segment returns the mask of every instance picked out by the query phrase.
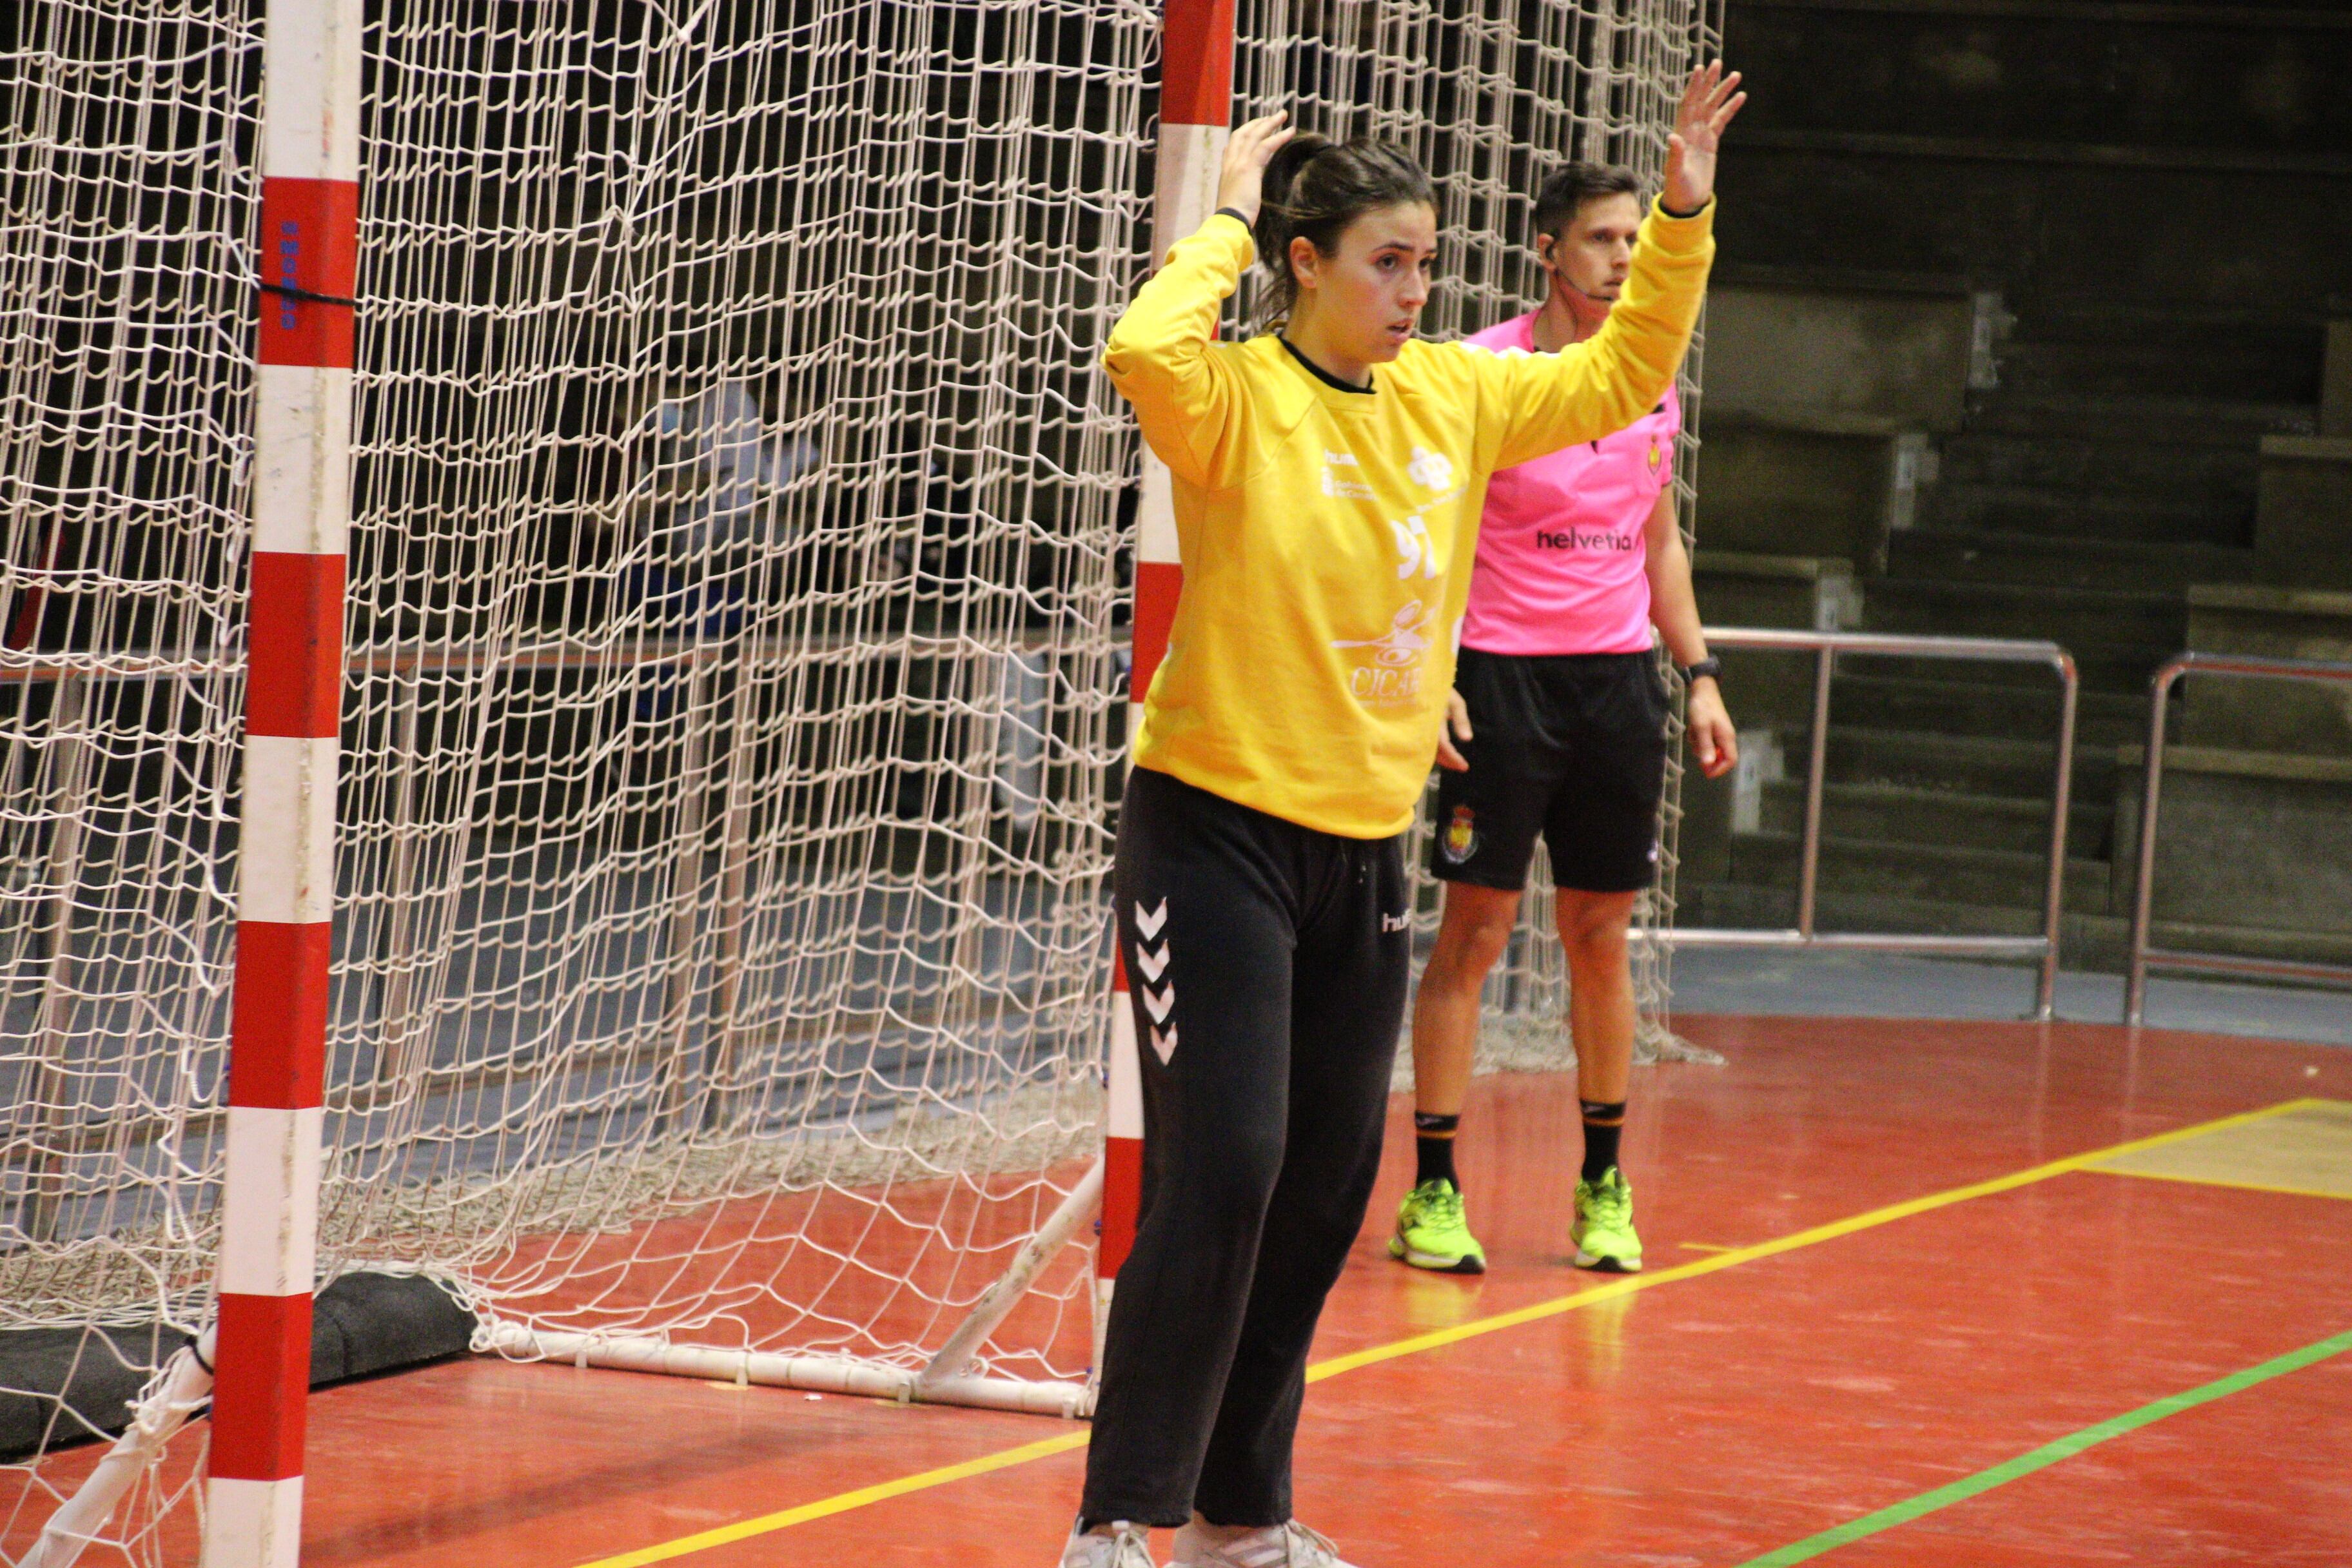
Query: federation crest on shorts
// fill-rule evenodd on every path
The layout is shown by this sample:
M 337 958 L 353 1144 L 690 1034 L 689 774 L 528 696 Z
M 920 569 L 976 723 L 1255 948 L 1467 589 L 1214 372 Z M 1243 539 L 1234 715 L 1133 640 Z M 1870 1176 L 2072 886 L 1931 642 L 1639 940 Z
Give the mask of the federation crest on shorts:
M 1461 864 L 1475 853 L 1478 844 L 1473 808 L 1466 805 L 1458 805 L 1441 834 L 1440 853 L 1450 864 Z

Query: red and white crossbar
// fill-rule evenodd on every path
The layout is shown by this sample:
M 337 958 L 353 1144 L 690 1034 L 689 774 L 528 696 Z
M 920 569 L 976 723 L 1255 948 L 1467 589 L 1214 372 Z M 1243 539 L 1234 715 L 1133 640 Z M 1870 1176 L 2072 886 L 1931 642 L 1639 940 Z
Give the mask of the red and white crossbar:
M 1162 76 L 1152 238 L 1155 257 L 1199 228 L 1214 210 L 1219 171 L 1232 111 L 1234 0 L 1168 0 L 1163 11 Z M 1098 1305 L 1107 1310 L 1114 1279 L 1132 1247 L 1140 1195 L 1143 1160 L 1141 1078 L 1123 956 L 1114 963 L 1115 992 L 1108 1068 L 1108 1110 L 1097 1279 Z M 1131 739 L 1139 731 L 1144 696 L 1166 650 L 1182 582 L 1169 469 L 1147 449 L 1143 457 L 1132 624 L 1132 671 L 1128 731 Z
M 354 333 L 362 5 L 359 0 L 268 0 L 265 39 L 253 536 L 236 948 L 228 1080 L 217 1345 L 203 1568 L 290 1568 L 298 1562 L 327 1027 Z

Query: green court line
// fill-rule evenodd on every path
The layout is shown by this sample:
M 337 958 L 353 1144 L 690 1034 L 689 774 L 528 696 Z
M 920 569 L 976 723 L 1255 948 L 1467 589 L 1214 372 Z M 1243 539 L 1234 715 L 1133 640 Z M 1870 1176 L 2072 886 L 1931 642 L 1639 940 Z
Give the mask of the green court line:
M 2095 1446 L 2168 1417 L 2352 1350 L 2352 1330 L 2182 1393 L 2179 1393 L 2074 1433 L 1962 1479 L 1893 1505 L 1741 1563 L 1738 1568 L 1785 1568 L 1962 1501 L 2075 1456 Z

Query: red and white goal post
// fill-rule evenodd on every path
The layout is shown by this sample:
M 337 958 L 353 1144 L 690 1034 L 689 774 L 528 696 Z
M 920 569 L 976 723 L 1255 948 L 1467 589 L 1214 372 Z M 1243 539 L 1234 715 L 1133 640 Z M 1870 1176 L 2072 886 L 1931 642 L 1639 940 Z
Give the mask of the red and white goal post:
M 1714 37 L 1713 0 L 1337 1 L 1301 36 L 1276 0 L 950 0 L 608 12 L 449 0 L 192 0 L 166 8 L 24 0 L 8 52 L 0 331 L 15 347 L 0 405 L 0 1563 L 276 1568 L 298 1560 L 309 1393 L 314 1309 L 363 1341 L 369 1281 L 422 1291 L 478 1353 L 1078 1415 L 1141 1186 L 1139 1075 L 1105 903 L 1118 769 L 1181 589 L 1168 481 L 1097 369 L 1104 339 L 1154 255 L 1206 219 L 1230 122 L 1279 105 L 1308 130 L 1404 140 L 1439 176 L 1447 255 L 1425 326 L 1441 336 L 1487 324 L 1534 293 L 1524 220 L 1542 166 L 1568 154 L 1656 165 L 1676 81 Z M 1557 1019 L 1561 984 L 1536 895 L 1525 963 L 1496 989 L 1527 1018 Z
M 1151 239 L 1154 262 L 1176 241 L 1192 233 L 1214 212 L 1221 163 L 1232 120 L 1235 0 L 1174 0 L 1164 7 Z M 1097 1342 L 1098 1346 L 1118 1274 L 1133 1244 L 1143 1180 L 1143 1110 L 1138 1037 L 1129 994 L 1132 980 L 1113 941 L 1113 1000 L 1108 1031 L 1103 1194 L 1097 1263 Z M 1141 479 L 1135 543 L 1128 736 L 1139 731 L 1144 696 L 1165 654 L 1182 583 L 1170 471 L 1147 447 L 1140 452 Z

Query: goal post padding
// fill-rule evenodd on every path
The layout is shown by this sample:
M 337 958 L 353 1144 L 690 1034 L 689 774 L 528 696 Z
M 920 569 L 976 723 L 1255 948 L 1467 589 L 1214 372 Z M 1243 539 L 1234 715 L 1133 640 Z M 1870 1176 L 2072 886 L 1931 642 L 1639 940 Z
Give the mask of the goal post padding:
M 193 1341 L 169 1324 L 152 1323 L 0 1331 L 0 1462 L 12 1462 L 68 1445 L 119 1436 L 129 1423 L 144 1387 L 170 1353 Z M 469 1352 L 478 1325 L 477 1318 L 437 1282 L 419 1276 L 354 1273 L 341 1276 L 317 1293 L 312 1321 L 309 1384 L 311 1389 L 415 1366 Z

